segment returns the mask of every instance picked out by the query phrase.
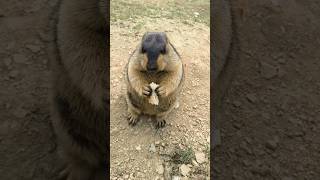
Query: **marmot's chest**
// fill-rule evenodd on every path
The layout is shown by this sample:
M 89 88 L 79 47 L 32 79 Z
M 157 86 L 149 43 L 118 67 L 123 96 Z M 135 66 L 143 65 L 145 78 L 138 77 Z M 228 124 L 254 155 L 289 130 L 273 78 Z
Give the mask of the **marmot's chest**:
M 153 83 L 160 84 L 165 78 L 167 73 L 165 72 L 161 72 L 154 74 L 144 73 L 143 76 L 146 80 L 148 83 L 155 82 Z
M 154 105 L 150 104 L 148 99 L 146 98 L 145 98 L 142 109 L 143 113 L 153 115 L 153 114 L 157 114 L 159 113 L 168 111 L 175 103 L 176 98 L 172 97 L 163 98 L 159 97 L 159 103 L 158 105 Z

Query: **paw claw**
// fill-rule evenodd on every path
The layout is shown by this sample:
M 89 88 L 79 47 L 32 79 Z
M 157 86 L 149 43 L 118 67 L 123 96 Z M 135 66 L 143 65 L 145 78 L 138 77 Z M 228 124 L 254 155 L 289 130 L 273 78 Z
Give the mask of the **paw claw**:
M 157 123 L 156 127 L 158 128 L 162 128 L 165 127 L 166 123 L 166 120 L 158 120 Z
M 142 89 L 142 94 L 147 97 L 151 96 L 152 92 L 152 90 L 150 86 L 151 85 L 145 85 Z
M 155 93 L 156 92 L 158 96 L 162 96 L 162 97 L 166 96 L 166 91 L 164 87 L 163 86 L 159 86 L 155 89 Z
M 130 113 L 128 116 L 127 121 L 128 119 L 128 124 L 132 126 L 135 126 L 138 121 L 139 120 L 137 116 L 135 116 Z

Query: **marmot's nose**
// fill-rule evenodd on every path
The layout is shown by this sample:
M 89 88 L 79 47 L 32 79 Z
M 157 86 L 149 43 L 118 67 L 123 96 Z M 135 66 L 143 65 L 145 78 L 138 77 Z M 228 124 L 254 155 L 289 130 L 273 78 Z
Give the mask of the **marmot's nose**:
M 152 73 L 157 71 L 157 67 L 153 66 L 152 67 L 148 67 L 147 69 L 149 73 L 150 71 Z

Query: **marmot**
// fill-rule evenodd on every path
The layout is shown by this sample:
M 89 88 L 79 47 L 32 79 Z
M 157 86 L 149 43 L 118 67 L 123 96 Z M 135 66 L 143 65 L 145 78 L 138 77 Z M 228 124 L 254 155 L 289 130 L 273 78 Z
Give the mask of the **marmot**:
M 165 32 L 148 32 L 143 35 L 141 42 L 131 56 L 126 67 L 126 73 L 127 89 L 126 98 L 128 106 L 128 121 L 130 125 L 135 125 L 141 115 L 147 115 L 156 120 L 158 128 L 165 126 L 167 116 L 177 104 L 179 95 L 181 91 L 184 79 L 184 70 L 181 58 L 175 47 L 171 44 Z M 154 105 L 149 103 L 149 99 L 153 89 L 150 87 L 150 83 L 154 83 L 160 85 L 154 90 L 159 98 L 159 105 Z
M 212 18 L 212 26 L 213 32 L 211 38 L 211 42 L 213 45 L 211 51 L 212 56 L 211 79 L 212 83 L 211 84 L 211 96 L 214 98 L 211 102 L 211 107 L 213 111 L 211 119 L 212 120 L 211 125 L 213 133 L 214 138 L 213 142 L 214 146 L 219 144 L 220 139 L 216 139 L 219 137 L 218 132 L 219 126 L 221 119 L 221 115 L 223 114 L 222 107 L 222 101 L 234 74 L 239 65 L 239 62 L 237 57 L 238 51 L 238 44 L 237 33 L 236 29 L 235 4 L 231 4 L 229 0 L 214 0 L 212 5 L 213 9 L 210 11 L 213 13 Z
M 109 114 L 109 84 L 108 25 L 108 9 L 106 0 L 62 0 L 59 4 L 58 20 L 56 25 L 55 36 L 57 58 L 53 59 L 51 66 L 53 78 L 52 96 L 53 106 L 53 113 L 52 115 L 53 125 L 58 142 L 58 150 L 60 154 L 65 161 L 67 168 L 60 174 L 68 180 L 83 180 L 106 179 L 108 167 L 107 158 L 108 150 L 107 137 L 108 135 L 107 126 Z

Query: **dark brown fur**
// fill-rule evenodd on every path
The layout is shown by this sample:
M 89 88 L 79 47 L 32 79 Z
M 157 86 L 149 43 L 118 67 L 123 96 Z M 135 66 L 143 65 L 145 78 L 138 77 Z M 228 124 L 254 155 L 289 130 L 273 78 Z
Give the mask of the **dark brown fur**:
M 212 6 L 213 6 L 212 13 L 213 13 L 212 20 L 212 26 L 213 30 L 212 39 L 213 46 L 212 51 L 212 62 L 213 66 L 212 71 L 212 78 L 213 84 L 211 93 L 213 98 L 212 105 L 211 107 L 213 108 L 212 119 L 213 133 L 215 137 L 218 135 L 217 132 L 221 120 L 221 115 L 223 114 L 222 107 L 222 101 L 225 94 L 230 84 L 235 72 L 239 66 L 238 53 L 238 47 L 239 43 L 237 37 L 237 22 L 239 16 L 235 13 L 238 11 L 237 6 L 234 2 L 232 3 L 228 0 L 214 0 Z M 219 143 L 218 140 L 214 138 L 214 145 Z
M 109 99 L 108 94 L 108 88 L 109 84 L 108 75 L 108 64 L 109 58 L 107 54 L 108 43 L 107 40 L 107 14 L 106 1 L 98 0 L 62 0 L 59 8 L 58 21 L 56 28 L 56 50 L 58 57 L 51 62 L 53 78 L 53 90 L 52 94 L 53 106 L 53 124 L 58 140 L 59 152 L 66 164 L 66 168 L 61 175 L 68 180 L 83 180 L 106 179 L 107 157 L 107 133 L 106 126 L 109 108 L 108 103 Z

